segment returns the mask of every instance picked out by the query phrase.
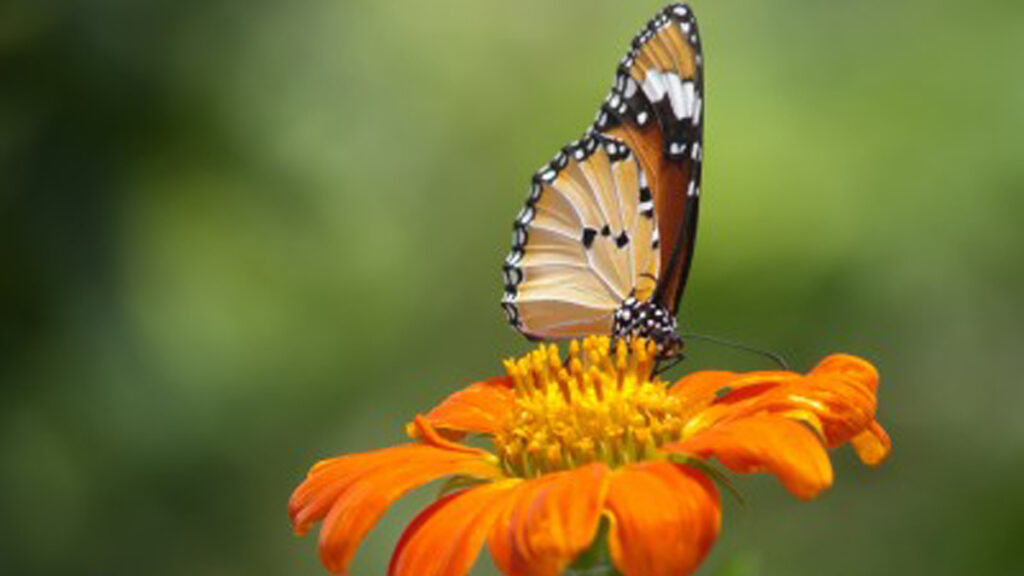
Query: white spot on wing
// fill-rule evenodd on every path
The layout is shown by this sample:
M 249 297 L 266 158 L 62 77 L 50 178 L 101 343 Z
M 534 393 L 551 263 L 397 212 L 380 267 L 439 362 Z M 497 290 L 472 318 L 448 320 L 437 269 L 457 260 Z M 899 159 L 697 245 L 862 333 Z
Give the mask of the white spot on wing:
M 695 87 L 694 82 L 683 82 L 677 74 L 672 73 L 668 73 L 663 75 L 666 80 L 670 102 L 674 114 L 677 119 L 691 118 L 694 111 L 694 102 L 696 98 Z
M 665 97 L 666 93 L 665 82 L 662 74 L 658 70 L 647 70 L 643 85 L 643 90 L 648 99 L 653 103 L 659 102 Z
M 533 219 L 534 213 L 534 209 L 530 206 L 524 206 L 520 212 L 517 218 L 518 221 L 524 224 L 528 224 Z
M 626 98 L 629 99 L 633 97 L 638 89 L 638 86 L 635 80 L 630 76 L 625 83 L 625 87 L 623 91 Z

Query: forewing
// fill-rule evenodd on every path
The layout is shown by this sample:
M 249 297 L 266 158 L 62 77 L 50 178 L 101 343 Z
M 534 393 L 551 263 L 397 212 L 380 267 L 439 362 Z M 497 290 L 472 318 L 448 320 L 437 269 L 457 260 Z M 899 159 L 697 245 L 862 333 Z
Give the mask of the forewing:
M 703 62 L 696 20 L 690 8 L 683 3 L 666 6 L 634 39 L 631 50 L 619 65 L 615 83 L 600 111 L 593 130 L 625 142 L 635 153 L 648 178 L 653 197 L 661 241 L 661 265 L 654 299 L 671 310 L 676 311 L 686 282 L 694 249 L 703 155 L 703 126 L 704 104 Z

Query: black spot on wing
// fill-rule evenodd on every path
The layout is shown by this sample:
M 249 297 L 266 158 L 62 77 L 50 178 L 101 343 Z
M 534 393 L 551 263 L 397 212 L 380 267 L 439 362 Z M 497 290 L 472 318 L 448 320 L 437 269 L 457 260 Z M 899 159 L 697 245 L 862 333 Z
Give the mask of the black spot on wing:
M 583 244 L 586 249 L 590 249 L 592 246 L 597 235 L 597 230 L 588 227 L 584 228 L 581 239 Z

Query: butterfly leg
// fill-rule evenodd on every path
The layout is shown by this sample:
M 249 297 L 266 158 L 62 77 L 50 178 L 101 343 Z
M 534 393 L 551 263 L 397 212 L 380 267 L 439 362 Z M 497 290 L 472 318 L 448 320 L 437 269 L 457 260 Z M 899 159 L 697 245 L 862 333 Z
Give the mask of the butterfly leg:
M 685 359 L 685 354 L 681 353 L 681 352 L 669 358 L 657 360 L 655 366 L 652 376 L 658 376 L 668 371 L 673 368 Z

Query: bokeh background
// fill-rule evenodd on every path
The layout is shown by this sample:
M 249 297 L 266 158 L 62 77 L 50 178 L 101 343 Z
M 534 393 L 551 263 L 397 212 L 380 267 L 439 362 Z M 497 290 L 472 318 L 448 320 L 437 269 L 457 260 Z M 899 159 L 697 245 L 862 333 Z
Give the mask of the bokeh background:
M 284 511 L 289 492 L 318 457 L 385 446 L 403 438 L 402 424 L 457 387 L 500 370 L 498 360 L 528 347 L 502 320 L 499 269 L 531 172 L 590 123 L 630 38 L 660 3 L 605 0 L 489 2 L 369 0 L 13 1 L 0 5 L 0 572 L 12 575 L 321 575 L 313 537 L 293 538 Z M 1024 280 L 1024 4 L 1016 0 L 961 2 L 914 0 L 696 0 L 706 51 L 708 89 L 705 194 L 696 260 L 681 317 L 688 328 L 776 349 L 804 368 L 829 351 L 852 351 L 874 360 L 883 373 L 881 418 L 895 439 L 894 457 L 880 470 L 864 470 L 847 449 L 837 453 L 837 485 L 815 503 L 796 502 L 768 478 L 739 478 L 748 506 L 729 504 L 723 534 L 702 575 L 1021 574 L 1024 570 L 1024 384 L 1020 375 Z M 432 495 L 432 487 L 403 500 L 372 534 L 356 559 L 353 574 L 380 574 L 401 527 Z M 764 367 L 758 358 L 694 343 L 688 367 Z

